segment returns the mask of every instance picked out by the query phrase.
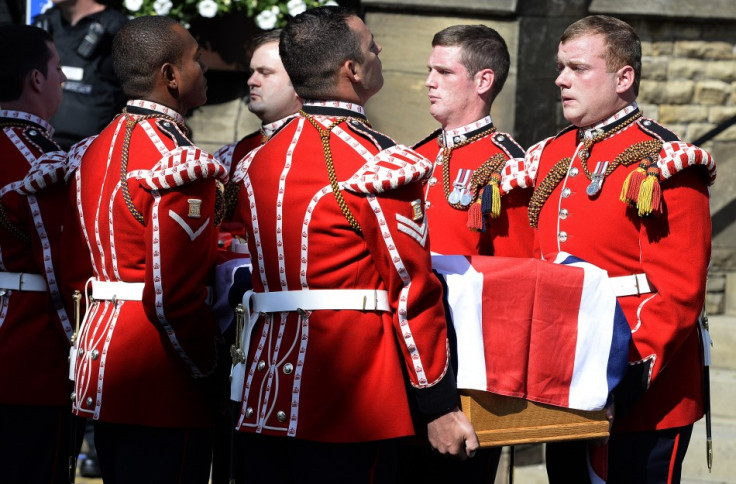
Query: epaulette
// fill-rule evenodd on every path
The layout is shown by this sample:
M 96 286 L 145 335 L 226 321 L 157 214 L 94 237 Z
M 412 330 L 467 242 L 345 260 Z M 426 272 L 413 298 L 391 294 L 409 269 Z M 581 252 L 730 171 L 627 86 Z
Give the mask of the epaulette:
M 228 172 L 224 166 L 215 159 L 213 155 L 209 154 L 194 146 L 178 147 L 173 150 L 156 164 L 157 168 L 150 170 L 134 170 L 128 173 L 128 178 L 135 178 L 145 188 L 152 190 L 167 189 L 188 184 L 197 180 L 214 178 L 226 183 L 228 176 Z
M 415 150 L 429 142 L 433 141 L 437 142 L 438 137 L 441 133 L 443 129 L 439 128 L 438 129 L 431 133 L 423 139 L 416 143 L 412 146 L 412 149 L 416 149 Z
M 370 193 L 375 194 L 382 193 L 424 178 L 430 175 L 433 163 L 406 146 L 400 145 L 395 145 L 374 155 L 373 159 L 364 165 L 351 177 L 345 183 L 346 189 L 355 193 Z
M 25 139 L 43 153 L 48 153 L 60 150 L 60 147 L 53 141 L 45 135 L 45 131 L 43 131 L 34 126 L 29 126 L 23 129 L 22 135 Z
M 70 149 L 67 156 L 68 161 L 65 170 L 64 178 L 67 183 L 73 174 L 79 167 L 82 158 L 90 144 L 96 139 L 97 135 L 93 135 L 74 144 Z
M 676 142 L 681 140 L 676 134 L 650 118 L 640 118 L 636 123 L 637 127 L 646 133 L 664 142 Z
M 232 164 L 232 158 L 236 147 L 241 141 L 231 143 L 220 148 L 214 153 L 214 157 L 229 170 Z
M 346 124 L 356 134 L 371 142 L 380 150 L 386 150 L 396 145 L 396 142 L 391 138 L 369 127 L 363 122 L 353 119 L 349 119 Z
M 162 119 L 158 118 L 155 122 L 160 131 L 174 141 L 178 147 L 192 146 L 193 144 L 179 129 L 176 124 L 172 122 L 167 119 Z
M 64 176 L 67 169 L 68 159 L 68 154 L 62 150 L 49 153 L 45 153 L 42 157 L 38 158 L 24 178 L 21 185 L 15 191 L 22 195 L 34 194 L 43 190 L 47 187 L 64 180 Z
M 525 154 L 524 150 L 521 147 L 513 138 L 506 133 L 498 132 L 491 136 L 492 143 L 507 154 L 507 158 L 524 158 Z
M 716 177 L 716 167 L 715 162 L 711 155 L 701 148 L 682 141 L 672 132 L 650 119 L 645 119 L 637 122 L 637 127 L 656 139 L 644 143 L 656 143 L 656 147 L 648 154 L 642 157 L 637 168 L 628 175 L 624 182 L 620 197 L 621 201 L 635 208 L 639 216 L 659 215 L 662 210 L 662 193 L 661 182 L 690 167 L 701 166 L 707 170 L 708 184 L 712 184 Z
M 549 137 L 532 145 L 526 152 L 525 159 L 525 165 L 524 170 L 526 173 L 526 178 L 529 182 L 529 186 L 534 186 L 538 171 L 540 159 L 543 152 L 549 142 L 555 139 L 562 134 L 562 132 L 554 137 Z M 569 131 L 569 127 L 562 131 L 564 132 Z

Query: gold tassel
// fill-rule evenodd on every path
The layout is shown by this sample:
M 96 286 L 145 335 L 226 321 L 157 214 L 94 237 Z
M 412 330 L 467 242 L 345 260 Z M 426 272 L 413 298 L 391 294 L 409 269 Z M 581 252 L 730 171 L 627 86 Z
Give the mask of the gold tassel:
M 496 172 L 492 176 L 489 184 L 491 188 L 491 192 L 492 201 L 490 214 L 492 218 L 498 218 L 500 214 L 501 210 L 501 197 L 499 184 L 500 176 Z
M 653 213 L 658 214 L 661 210 L 661 188 L 659 184 L 659 170 L 656 165 L 652 166 L 647 168 L 647 175 L 645 179 L 641 184 L 641 188 L 638 195 L 637 203 L 638 213 L 640 217 L 648 216 Z

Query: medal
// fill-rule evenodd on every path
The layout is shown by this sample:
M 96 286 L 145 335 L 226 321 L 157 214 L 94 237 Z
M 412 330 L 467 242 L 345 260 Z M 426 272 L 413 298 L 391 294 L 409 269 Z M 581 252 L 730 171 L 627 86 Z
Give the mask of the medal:
M 588 196 L 592 197 L 598 194 L 601 190 L 605 175 L 605 172 L 609 165 L 609 162 L 597 162 L 595 170 L 591 177 L 591 181 L 586 190 Z
M 466 193 L 466 186 L 469 180 L 470 174 L 470 170 L 460 169 L 458 172 L 456 179 L 453 185 L 453 189 L 448 198 L 448 202 L 451 204 L 456 204 L 460 203 L 463 205 L 470 205 L 470 197 Z M 463 203 L 466 196 L 468 199 L 468 203 Z

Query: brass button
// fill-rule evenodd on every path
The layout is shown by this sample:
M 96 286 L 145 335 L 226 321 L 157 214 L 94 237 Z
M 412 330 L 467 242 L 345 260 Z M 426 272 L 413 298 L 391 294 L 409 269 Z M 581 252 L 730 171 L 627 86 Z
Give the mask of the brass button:
M 96 349 L 91 352 L 91 357 L 93 360 L 97 360 L 99 357 L 99 351 Z
M 81 348 L 79 348 L 78 351 L 78 355 L 81 356 L 84 354 L 84 350 Z
M 261 360 L 257 365 L 257 369 L 260 371 L 262 371 L 266 368 L 266 364 L 265 361 Z
M 292 373 L 293 371 L 293 366 L 291 363 L 287 363 L 283 366 L 283 370 L 284 374 L 288 375 Z
M 564 220 L 565 219 L 568 217 L 568 210 L 564 208 L 560 210 L 559 214 L 559 218 Z
M 436 185 L 437 181 L 436 177 L 430 177 L 428 181 L 429 186 L 433 186 Z
M 87 397 L 85 403 L 87 407 L 92 407 L 94 401 L 92 397 Z
M 74 392 L 72 392 L 70 397 L 72 402 L 76 401 L 76 393 Z
M 579 171 L 577 167 L 572 167 L 569 171 L 569 175 L 570 177 L 574 177 L 578 175 Z
M 565 231 L 561 231 L 558 235 L 558 240 L 563 243 L 566 242 L 566 241 L 568 237 L 567 233 Z
M 247 407 L 245 412 L 245 416 L 246 418 L 250 418 L 253 416 L 254 412 L 253 408 L 251 407 Z
M 278 411 L 276 416 L 278 421 L 280 422 L 284 422 L 286 419 L 286 413 L 283 411 Z
M 571 193 L 571 189 L 567 187 L 562 190 L 562 196 L 563 198 L 567 198 L 569 197 Z

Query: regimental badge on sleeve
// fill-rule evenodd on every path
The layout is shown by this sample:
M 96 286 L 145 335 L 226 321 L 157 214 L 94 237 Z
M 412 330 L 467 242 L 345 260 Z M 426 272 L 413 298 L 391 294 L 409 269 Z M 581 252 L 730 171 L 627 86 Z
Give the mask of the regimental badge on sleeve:
M 202 199 L 188 199 L 188 218 L 201 218 L 201 211 Z

